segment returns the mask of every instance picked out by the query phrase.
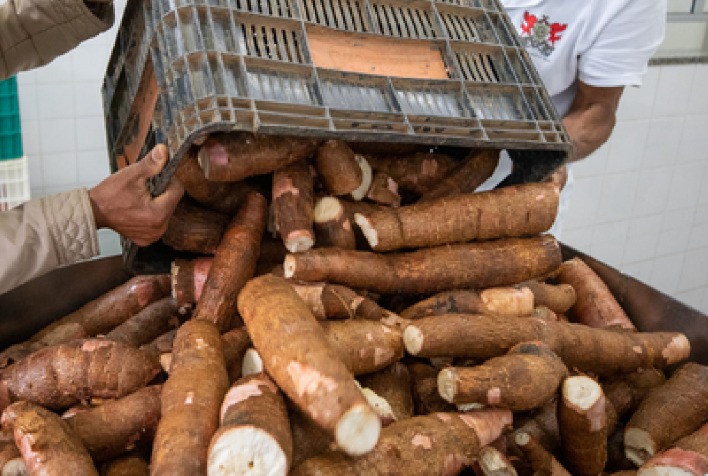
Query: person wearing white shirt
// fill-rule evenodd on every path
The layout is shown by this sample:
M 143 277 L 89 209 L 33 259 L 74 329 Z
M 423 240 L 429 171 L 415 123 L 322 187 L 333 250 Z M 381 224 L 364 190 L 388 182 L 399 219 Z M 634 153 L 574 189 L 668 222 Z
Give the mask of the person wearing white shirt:
M 625 86 L 640 86 L 648 67 L 648 62 L 664 38 L 667 6 L 665 0 L 501 0 L 519 36 L 542 80 L 570 137 L 573 147 L 568 163 L 586 158 L 608 140 L 616 122 L 616 112 Z M 550 232 L 560 239 L 563 214 L 567 209 L 573 182 L 571 166 L 567 166 L 567 182 L 561 194 L 561 203 L 558 217 Z M 483 185 L 483 189 L 491 188 L 501 181 L 511 171 L 511 162 L 504 152 L 494 176 Z

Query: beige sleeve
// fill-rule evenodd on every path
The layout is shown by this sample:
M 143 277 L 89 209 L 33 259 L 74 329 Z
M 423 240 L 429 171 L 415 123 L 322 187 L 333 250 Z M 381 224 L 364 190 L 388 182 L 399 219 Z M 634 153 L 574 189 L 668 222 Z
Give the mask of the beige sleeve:
M 22 205 L 0 214 L 0 291 L 0 295 L 33 278 L 46 273 L 59 266 L 70 264 L 99 255 L 97 233 L 87 189 L 77 189 L 40 199 L 31 200 Z
M 114 12 L 112 7 L 105 8 L 100 17 L 91 12 L 83 0 L 8 0 L 0 6 L 0 80 L 9 77 L 18 72 L 44 65 L 73 48 L 81 42 L 110 28 L 114 20 Z

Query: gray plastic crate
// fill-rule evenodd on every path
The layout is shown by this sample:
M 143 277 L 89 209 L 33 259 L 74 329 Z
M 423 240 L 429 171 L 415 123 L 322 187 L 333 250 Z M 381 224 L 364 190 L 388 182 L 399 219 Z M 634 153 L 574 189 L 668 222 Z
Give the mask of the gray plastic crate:
M 504 10 L 495 0 L 129 0 L 109 63 L 103 87 L 105 117 L 112 171 L 137 160 L 158 141 L 167 143 L 173 159 L 153 185 L 156 193 L 161 192 L 187 149 L 213 131 L 238 131 L 390 143 L 412 143 L 469 148 L 504 148 L 514 152 L 513 158 L 531 152 L 529 160 L 544 173 L 556 167 L 570 151 L 570 141 L 543 85 Z

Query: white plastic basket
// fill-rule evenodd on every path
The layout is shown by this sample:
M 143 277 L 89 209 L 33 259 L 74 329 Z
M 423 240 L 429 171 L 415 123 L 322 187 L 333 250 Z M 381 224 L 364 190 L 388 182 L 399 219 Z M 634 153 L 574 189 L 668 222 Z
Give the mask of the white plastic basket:
M 8 210 L 29 200 L 30 198 L 30 191 L 28 165 L 27 158 L 23 156 L 21 158 L 5 160 L 0 160 L 0 211 Z

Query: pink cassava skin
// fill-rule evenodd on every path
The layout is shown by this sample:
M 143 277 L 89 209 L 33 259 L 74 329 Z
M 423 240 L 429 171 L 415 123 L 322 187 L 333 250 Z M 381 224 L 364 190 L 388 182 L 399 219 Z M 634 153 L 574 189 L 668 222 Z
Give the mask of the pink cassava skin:
M 170 295 L 170 284 L 169 275 L 159 275 L 143 275 L 132 278 L 125 283 L 89 302 L 76 311 L 54 322 L 40 331 L 30 339 L 34 341 L 44 340 L 57 326 L 68 323 L 78 323 L 85 329 L 87 336 L 94 336 L 108 332 L 153 302 Z M 62 342 L 51 341 L 47 344 L 57 344 Z
M 237 182 L 247 177 L 269 173 L 290 163 L 310 157 L 314 154 L 319 144 L 319 140 L 303 138 L 242 133 L 235 133 L 213 134 L 201 147 L 199 153 L 199 162 L 207 179 L 211 181 L 218 181 Z
M 287 255 L 284 263 L 285 277 L 305 281 L 325 281 L 341 284 L 357 289 L 364 289 L 383 294 L 398 294 L 435 293 L 454 289 L 481 288 L 510 285 L 543 275 L 556 269 L 561 264 L 561 254 L 558 242 L 550 234 L 531 238 L 509 238 L 478 243 L 468 243 L 426 248 L 410 252 L 385 254 L 361 251 L 329 249 L 314 249 L 299 253 Z
M 250 192 L 245 198 L 241 207 L 228 226 L 214 257 L 200 298 L 193 315 L 193 319 L 203 319 L 215 323 L 220 332 L 227 329 L 236 313 L 236 297 L 243 286 L 254 275 L 259 255 L 260 242 L 265 229 L 267 213 L 267 203 L 264 197 L 256 192 Z
M 215 324 L 205 320 L 188 320 L 178 329 L 173 348 L 173 356 L 169 376 L 163 387 L 161 398 L 161 416 L 153 443 L 151 462 L 151 475 L 156 476 L 191 476 L 206 473 L 208 444 L 219 426 L 219 409 L 228 388 L 228 378 L 224 358 L 221 336 Z
M 273 175 L 272 202 L 275 226 L 286 248 L 292 252 L 303 251 L 310 248 L 314 243 L 314 209 L 313 178 L 308 165 L 305 161 L 299 161 L 275 171 Z
M 58 415 L 44 408 L 25 401 L 17 402 L 6 408 L 2 415 L 2 423 L 3 431 L 12 433 L 30 475 L 60 475 L 58 474 L 89 476 L 99 475 L 88 452 L 79 439 Z
M 393 423 L 383 429 L 378 444 L 370 453 L 358 458 L 350 458 L 340 452 L 332 452 L 313 457 L 305 461 L 293 470 L 292 476 L 316 475 L 321 476 L 355 476 L 366 474 L 406 475 L 410 474 L 431 475 L 435 474 L 448 475 L 458 474 L 464 467 L 471 464 L 481 448 L 495 440 L 512 421 L 512 413 L 507 410 L 482 410 L 465 413 L 436 413 L 424 416 L 417 416 Z
M 530 183 L 483 192 L 462 194 L 401 207 L 391 207 L 369 214 L 359 214 L 355 218 L 372 248 L 377 251 L 387 251 L 405 248 L 412 249 L 479 240 L 536 235 L 549 229 L 555 219 L 558 207 L 559 191 L 555 185 L 548 183 Z
M 671 332 L 640 332 L 634 333 L 592 328 L 584 325 L 547 321 L 542 319 L 460 314 L 448 314 L 415 320 L 404 330 L 404 339 L 408 352 L 419 357 L 465 357 L 475 359 L 486 359 L 505 353 L 515 344 L 526 341 L 543 341 L 563 360 L 567 367 L 604 376 L 633 372 L 641 368 L 664 368 L 687 358 L 690 351 L 690 343 L 684 334 Z
M 575 321 L 592 327 L 602 328 L 617 326 L 636 331 L 636 328 L 604 282 L 585 262 L 578 258 L 574 258 L 565 262 L 560 266 L 558 279 L 562 283 L 571 285 L 575 289 L 576 301 L 571 310 L 571 315 Z
M 145 352 L 121 343 L 103 339 L 86 339 L 44 348 L 25 358 L 6 370 L 0 383 L 5 385 L 9 401 L 26 400 L 53 409 L 62 409 L 93 397 L 108 398 L 119 398 L 142 388 L 160 372 L 159 364 L 151 359 Z M 0 394 L 0 401 L 4 400 Z

